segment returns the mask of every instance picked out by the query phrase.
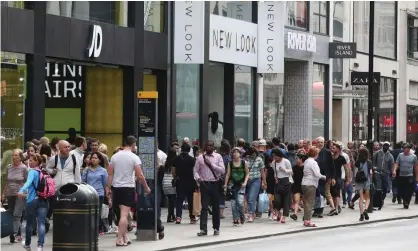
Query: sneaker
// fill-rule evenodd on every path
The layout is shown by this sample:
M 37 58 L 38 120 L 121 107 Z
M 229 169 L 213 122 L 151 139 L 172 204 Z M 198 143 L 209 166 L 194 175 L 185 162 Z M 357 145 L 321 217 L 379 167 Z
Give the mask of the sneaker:
M 217 236 L 219 236 L 220 232 L 219 230 L 215 229 L 214 230 L 214 234 L 212 235 Z
M 37 251 L 43 251 L 43 246 L 38 246 L 37 249 Z
M 338 213 L 336 209 L 332 209 L 328 215 L 329 216 L 331 216 L 338 215 Z
M 396 196 L 393 196 L 392 201 L 392 203 L 395 203 L 397 199 Z
M 409 209 L 409 205 L 405 204 L 403 205 L 404 209 Z
M 176 224 L 181 224 L 181 217 L 176 217 Z
M 23 248 L 27 251 L 31 251 L 31 247 L 30 246 L 26 246 L 23 242 Z
M 342 208 L 346 208 L 347 204 L 345 203 L 344 202 Z
M 239 225 L 239 221 L 238 220 L 234 220 L 233 222 L 233 226 L 238 226 Z
M 291 213 L 290 218 L 296 221 L 298 218 L 296 214 L 292 214 Z
M 243 225 L 244 224 L 246 220 L 244 215 L 241 215 L 240 220 L 241 225 Z
M 206 236 L 207 236 L 207 231 L 201 230 L 201 231 L 197 233 L 197 236 L 201 237 Z
M 342 210 L 340 205 L 339 207 L 338 205 L 338 214 L 340 214 Z
M 364 221 L 364 214 L 361 214 L 360 217 L 359 221 Z

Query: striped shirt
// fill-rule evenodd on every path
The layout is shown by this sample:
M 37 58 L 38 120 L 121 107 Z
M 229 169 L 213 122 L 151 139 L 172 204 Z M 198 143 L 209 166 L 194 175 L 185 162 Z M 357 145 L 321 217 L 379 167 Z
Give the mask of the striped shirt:
M 261 157 L 257 156 L 255 159 L 250 157 L 247 160 L 249 171 L 249 179 L 257 179 L 261 178 L 261 170 L 265 167 L 263 159 Z
M 22 163 L 20 163 L 20 165 L 16 167 L 17 166 L 10 165 L 7 167 L 6 178 L 6 191 L 5 195 L 8 196 L 17 196 L 18 192 L 23 186 L 25 184 L 28 172 L 28 168 Z

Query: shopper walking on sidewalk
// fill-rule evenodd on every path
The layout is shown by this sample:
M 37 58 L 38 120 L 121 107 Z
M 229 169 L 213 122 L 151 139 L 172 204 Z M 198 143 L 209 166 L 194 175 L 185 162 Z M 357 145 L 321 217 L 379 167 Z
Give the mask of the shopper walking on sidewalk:
M 369 151 L 365 148 L 361 148 L 363 149 L 359 149 L 359 154 L 358 159 L 355 164 L 357 169 L 357 173 L 355 179 L 355 188 L 358 193 L 360 197 L 359 205 L 360 211 L 360 221 L 369 220 L 369 216 L 367 212 L 367 208 L 369 207 L 370 201 L 370 191 L 372 176 L 372 164 L 369 158 Z M 365 200 L 365 205 L 363 204 Z
M 395 165 L 393 173 L 393 177 L 396 177 L 396 173 L 399 168 L 398 187 L 398 192 L 401 196 L 403 201 L 403 205 L 405 209 L 408 209 L 412 196 L 414 189 L 414 170 L 415 172 L 415 178 L 418 182 L 418 163 L 417 156 L 411 153 L 411 145 L 407 143 L 403 145 L 403 152 L 398 155 Z
M 220 193 L 223 192 L 223 186 L 222 181 L 220 178 L 225 172 L 225 166 L 221 155 L 214 152 L 214 141 L 207 141 L 205 144 L 205 153 L 197 157 L 194 169 L 194 176 L 200 187 L 202 208 L 201 210 L 200 227 L 200 231 L 196 236 L 206 236 L 207 234 L 208 207 L 211 205 L 213 210 L 212 217 L 212 222 L 214 231 L 214 235 L 219 235 L 220 225 L 220 212 L 219 207 Z
M 302 183 L 302 188 L 304 208 L 304 216 L 303 218 L 304 222 L 304 226 L 309 227 L 316 227 L 316 225 L 311 222 L 311 213 L 315 203 L 317 187 L 318 187 L 318 183 L 320 179 L 326 180 L 326 176 L 321 174 L 318 164 L 315 160 L 318 154 L 318 150 L 314 147 L 309 149 L 307 156 L 302 155 L 299 157 L 303 159 L 308 158 L 304 163 L 303 176 Z

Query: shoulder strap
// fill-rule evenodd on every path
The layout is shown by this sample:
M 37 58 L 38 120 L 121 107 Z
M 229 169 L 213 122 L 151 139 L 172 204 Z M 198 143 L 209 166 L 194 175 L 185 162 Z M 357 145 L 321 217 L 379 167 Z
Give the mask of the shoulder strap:
M 55 155 L 55 160 L 54 169 L 58 168 L 57 167 L 58 161 L 58 155 L 59 154 Z M 61 166 L 61 168 L 62 168 L 62 167 Z
M 218 180 L 218 178 L 213 169 L 210 165 L 207 165 L 212 173 L 215 179 Z M 204 161 L 206 156 L 207 155 L 203 155 Z
M 276 161 L 273 161 L 272 164 L 274 163 L 274 166 L 272 167 L 274 172 L 274 176 L 276 176 L 273 178 L 277 178 L 276 167 Z
M 246 169 L 245 168 L 245 160 L 241 159 L 241 164 L 242 168 Z
M 75 176 L 76 163 L 76 159 L 74 155 L 72 153 L 71 157 L 73 162 L 73 173 Z

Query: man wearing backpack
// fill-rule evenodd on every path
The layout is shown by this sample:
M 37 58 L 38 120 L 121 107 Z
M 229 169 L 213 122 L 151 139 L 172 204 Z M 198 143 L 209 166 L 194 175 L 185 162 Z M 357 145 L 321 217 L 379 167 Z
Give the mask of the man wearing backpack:
M 72 154 L 70 154 L 70 145 L 66 140 L 61 140 L 58 144 L 59 150 L 59 154 L 52 158 L 50 160 L 46 168 L 49 173 L 54 177 L 55 184 L 57 189 L 64 185 L 68 183 L 81 182 L 81 178 L 80 167 L 82 165 L 77 164 L 76 157 Z

